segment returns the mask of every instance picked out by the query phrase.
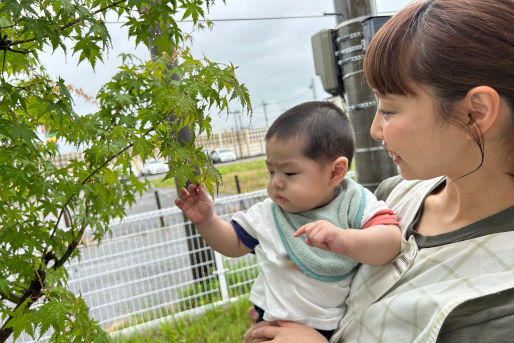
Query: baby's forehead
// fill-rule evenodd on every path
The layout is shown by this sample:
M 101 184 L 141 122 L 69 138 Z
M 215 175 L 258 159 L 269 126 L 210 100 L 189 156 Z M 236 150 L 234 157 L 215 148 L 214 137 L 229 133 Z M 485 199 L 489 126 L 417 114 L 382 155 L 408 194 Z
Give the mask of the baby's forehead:
M 296 134 L 292 134 L 282 135 L 276 134 L 266 141 L 266 144 L 292 144 L 299 149 L 303 148 L 306 144 L 308 138 L 307 134 L 303 133 L 294 133 Z

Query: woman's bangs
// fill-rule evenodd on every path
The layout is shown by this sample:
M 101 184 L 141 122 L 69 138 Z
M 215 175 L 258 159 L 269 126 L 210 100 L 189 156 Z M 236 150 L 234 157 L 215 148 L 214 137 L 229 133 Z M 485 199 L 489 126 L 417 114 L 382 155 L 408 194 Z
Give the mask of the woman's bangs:
M 372 39 L 367 49 L 363 65 L 364 73 L 370 88 L 374 91 L 384 95 L 388 94 L 405 95 L 415 95 L 414 90 L 408 85 L 415 81 L 411 79 L 412 69 L 415 65 L 413 61 L 416 54 L 413 51 L 418 50 L 413 37 L 411 23 L 402 19 L 408 16 L 395 16 L 388 21 L 380 28 Z

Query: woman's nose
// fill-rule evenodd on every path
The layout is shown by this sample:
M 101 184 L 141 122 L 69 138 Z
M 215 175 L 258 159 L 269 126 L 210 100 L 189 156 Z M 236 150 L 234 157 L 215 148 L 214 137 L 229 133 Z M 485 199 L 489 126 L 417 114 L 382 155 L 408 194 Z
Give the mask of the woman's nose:
M 372 137 L 376 140 L 383 140 L 382 125 L 382 121 L 383 119 L 378 110 L 375 114 L 373 121 L 370 128 L 370 133 Z

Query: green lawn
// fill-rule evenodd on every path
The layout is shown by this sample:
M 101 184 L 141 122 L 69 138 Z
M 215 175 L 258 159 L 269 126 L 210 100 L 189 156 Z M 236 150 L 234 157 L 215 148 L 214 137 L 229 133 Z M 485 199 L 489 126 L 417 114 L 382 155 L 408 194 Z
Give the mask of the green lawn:
M 241 193 L 249 192 L 266 188 L 266 184 L 268 177 L 265 161 L 265 157 L 260 158 L 248 161 L 242 161 L 226 165 L 216 166 L 222 176 L 223 184 L 219 191 L 220 193 L 231 194 L 238 194 L 235 179 L 236 175 L 238 177 Z M 169 179 L 163 182 L 159 179 L 155 179 L 151 181 L 154 187 L 171 187 L 175 188 L 175 184 L 173 179 Z
M 241 343 L 243 335 L 250 325 L 250 321 L 247 316 L 247 311 L 251 304 L 246 296 L 228 305 L 209 308 L 203 315 L 195 317 L 178 317 L 168 322 L 164 322 L 158 327 L 143 330 L 130 335 L 119 336 L 113 336 L 110 342 L 117 343 L 167 343 L 171 342 L 184 343 Z

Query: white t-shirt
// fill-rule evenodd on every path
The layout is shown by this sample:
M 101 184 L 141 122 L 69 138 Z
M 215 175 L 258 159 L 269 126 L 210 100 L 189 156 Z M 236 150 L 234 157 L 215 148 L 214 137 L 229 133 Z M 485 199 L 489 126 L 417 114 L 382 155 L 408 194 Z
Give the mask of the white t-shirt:
M 306 275 L 298 269 L 285 266 L 281 257 L 286 255 L 286 251 L 274 222 L 272 211 L 272 200 L 268 198 L 263 201 L 254 205 L 246 212 L 237 212 L 232 218 L 245 232 L 259 242 L 255 247 L 251 246 L 255 251 L 260 272 L 252 287 L 250 301 L 265 310 L 264 320 L 289 320 L 321 330 L 331 330 L 336 328 L 345 311 L 345 299 L 348 294 L 353 275 L 340 281 L 334 282 L 326 282 L 317 280 Z M 370 191 L 365 188 L 366 201 L 361 223 L 361 227 L 380 211 L 389 209 L 383 201 L 378 201 Z

